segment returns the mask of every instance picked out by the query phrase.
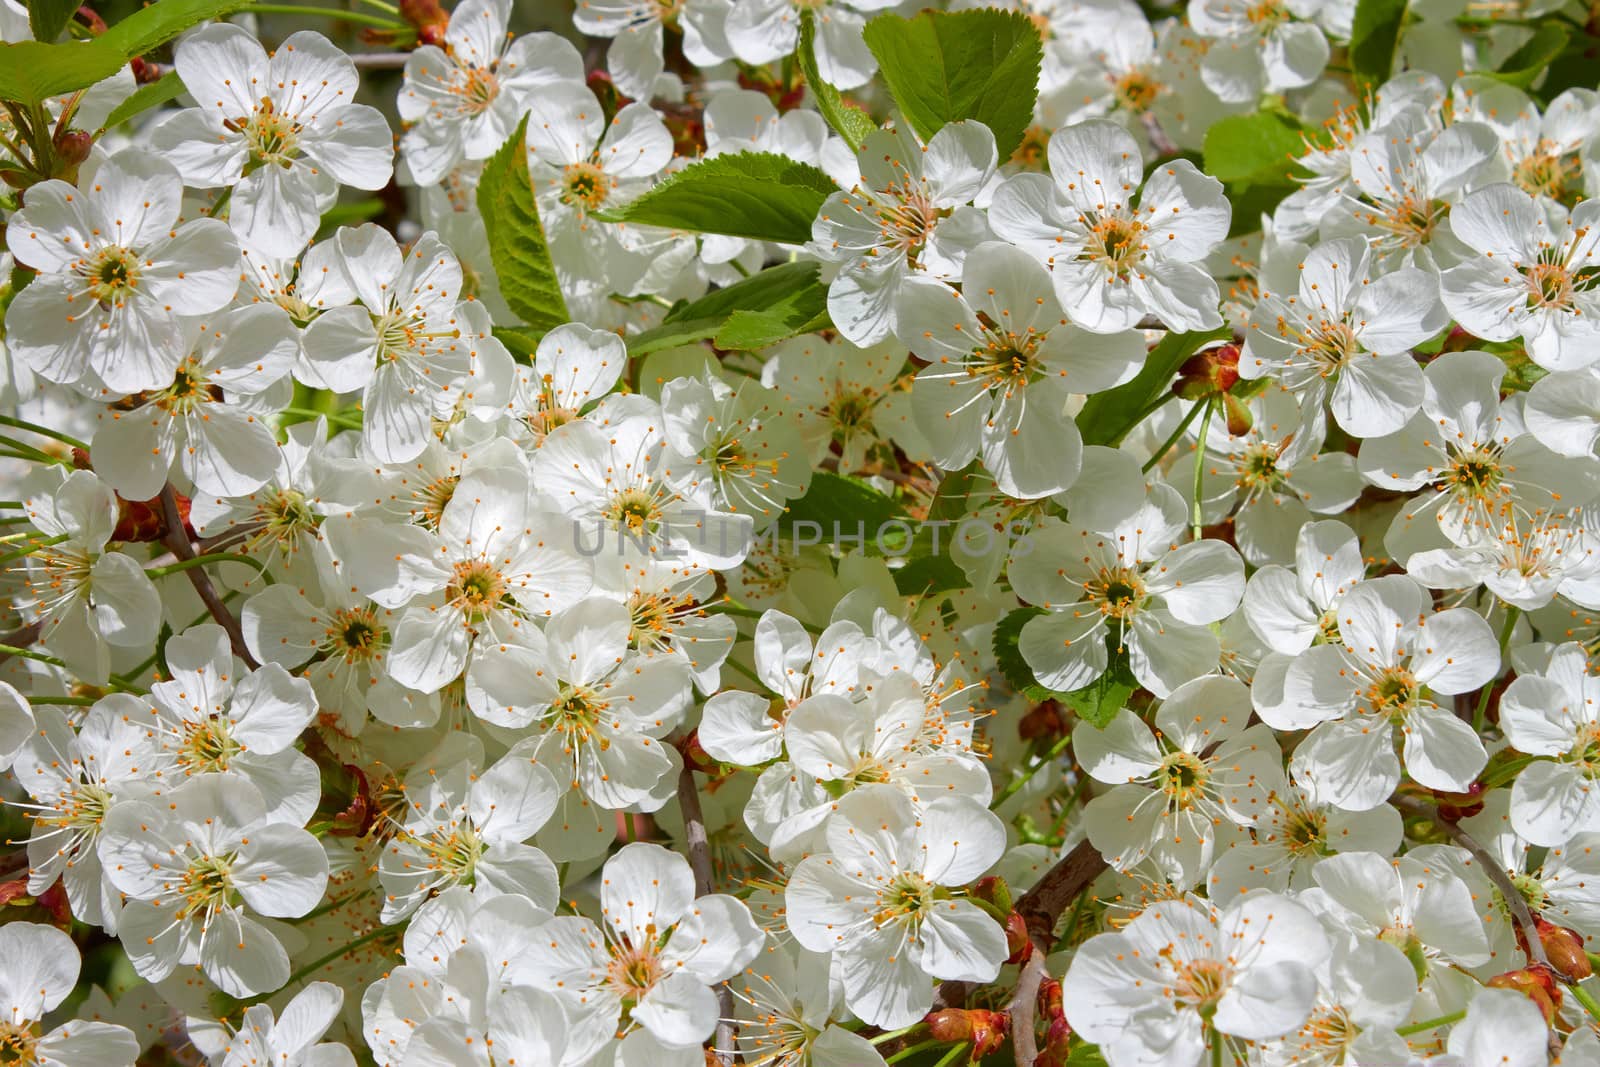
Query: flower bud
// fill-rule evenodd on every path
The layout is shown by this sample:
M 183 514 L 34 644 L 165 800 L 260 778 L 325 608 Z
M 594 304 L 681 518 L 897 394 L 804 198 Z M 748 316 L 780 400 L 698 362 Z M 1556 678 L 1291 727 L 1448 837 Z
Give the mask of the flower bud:
M 1018 723 L 1018 733 L 1020 738 L 1024 740 L 1044 739 L 1053 741 L 1065 735 L 1067 731 L 1066 720 L 1060 703 L 1051 697 L 1039 703 L 1023 716 Z
M 1004 924 L 1010 954 L 1006 963 L 1019 964 L 1026 960 L 1033 950 L 1026 923 L 1022 916 L 1014 910 L 1007 914 Z
M 993 904 L 1002 913 L 1010 912 L 1013 906 L 1013 897 L 1005 880 L 998 876 L 987 876 L 974 883 L 971 890 L 971 896 Z
M 1225 344 L 1201 352 L 1191 357 L 1181 365 L 1172 390 L 1180 397 L 1193 400 L 1202 399 L 1215 394 L 1228 392 L 1240 379 L 1238 368 L 1240 349 L 1237 345 Z
M 1483 810 L 1483 798 L 1485 791 L 1481 783 L 1474 781 L 1465 793 L 1446 793 L 1434 791 L 1439 803 L 1438 814 L 1441 819 L 1453 823 L 1477 814 Z
M 947 1008 L 930 1013 L 924 1018 L 932 1037 L 938 1041 L 956 1043 L 970 1042 L 973 1046 L 969 1062 L 975 1062 L 1004 1046 L 1010 1018 L 1003 1012 L 978 1009 Z
M 400 16 L 415 28 L 419 44 L 441 46 L 445 43 L 445 32 L 448 28 L 449 16 L 440 6 L 437 0 L 399 0 Z
M 53 140 L 53 147 L 59 169 L 66 168 L 74 169 L 88 158 L 94 142 L 92 135 L 80 129 L 68 129 L 56 134 Z
M 1523 993 L 1539 1007 L 1547 1022 L 1552 1022 L 1562 1000 L 1562 993 L 1555 976 L 1551 969 L 1542 965 L 1534 965 L 1524 969 L 1508 972 L 1493 977 L 1486 983 L 1490 987 L 1507 989 Z
M 1591 976 L 1593 971 L 1589 955 L 1586 951 L 1583 936 L 1575 931 L 1540 918 L 1535 921 L 1539 938 L 1550 963 L 1560 975 L 1571 981 L 1580 981 Z

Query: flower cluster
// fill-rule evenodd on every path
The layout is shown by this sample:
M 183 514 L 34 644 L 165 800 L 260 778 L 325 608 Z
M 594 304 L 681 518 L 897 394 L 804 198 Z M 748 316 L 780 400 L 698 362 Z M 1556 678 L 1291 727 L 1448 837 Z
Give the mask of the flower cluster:
M 1385 0 L 999 0 L 925 11 L 883 0 L 582 0 L 558 33 L 506 0 L 363 0 L 349 10 L 165 0 L 107 26 L 92 8 L 0 0 L 0 364 L 0 1063 L 57 1067 L 540 1067 L 1069 1067 L 1532 1067 L 1600 1064 L 1600 346 L 1600 32 L 1593 4 L 1396 5 Z

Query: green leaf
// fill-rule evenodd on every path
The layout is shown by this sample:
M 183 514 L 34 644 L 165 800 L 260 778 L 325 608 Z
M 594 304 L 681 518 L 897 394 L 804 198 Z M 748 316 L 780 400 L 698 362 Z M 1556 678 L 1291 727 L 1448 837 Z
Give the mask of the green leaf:
M 248 0 L 160 0 L 140 9 L 90 41 L 52 44 L 35 41 L 0 44 L 0 98 L 31 106 L 94 84 L 116 73 L 125 63 L 162 45 L 197 24 L 226 15 L 248 6 Z
M 825 309 L 827 288 L 819 281 L 818 266 L 815 262 L 794 262 L 771 267 L 728 287 L 717 290 L 700 299 L 674 308 L 659 326 L 628 339 L 629 355 L 636 356 L 718 337 L 725 327 L 731 330 L 721 347 L 758 347 L 817 328 L 818 315 Z
M 838 89 L 825 81 L 820 74 L 814 51 L 815 21 L 815 10 L 806 7 L 801 14 L 798 53 L 801 70 L 807 84 L 811 89 L 820 112 L 853 150 L 859 151 L 867 135 L 879 128 L 870 116 L 845 104 Z
M 790 502 L 786 511 L 779 521 L 779 531 L 784 539 L 820 536 L 824 544 L 836 538 L 853 538 L 859 533 L 864 536 L 863 547 L 869 553 L 881 552 L 876 537 L 886 524 L 907 518 L 907 513 L 898 502 L 860 481 L 828 471 L 816 471 L 806 495 Z M 815 523 L 815 527 L 797 530 L 798 523 Z
M 1207 129 L 1203 145 L 1204 171 L 1222 181 L 1273 184 L 1284 184 L 1296 158 L 1304 153 L 1306 146 L 1302 125 L 1292 117 L 1279 112 L 1265 112 L 1225 117 Z
M 526 160 L 525 135 L 528 118 L 525 114 L 514 135 L 485 163 L 477 194 L 477 204 L 485 223 L 491 257 L 506 305 L 530 328 L 529 333 L 535 342 L 547 331 L 570 320 L 542 227 Z
M 1013 689 L 1030 701 L 1036 703 L 1059 695 L 1038 684 L 1033 673 L 1020 652 L 1018 643 L 1022 629 L 1032 618 L 1046 614 L 1046 610 L 1038 607 L 1022 607 L 1010 612 L 996 624 L 991 639 L 997 667 Z
M 1358 0 L 1353 20 L 1349 52 L 1352 69 L 1359 79 L 1377 85 L 1390 79 L 1407 8 L 1407 0 Z
M 76 0 L 27 0 L 30 28 L 36 41 L 47 43 L 53 42 L 59 37 L 79 5 Z
M 515 361 L 525 364 L 531 363 L 536 350 L 539 339 L 528 330 L 516 327 L 496 326 L 492 329 L 493 336 L 501 342 Z
M 111 129 L 152 108 L 158 107 L 177 98 L 185 89 L 175 70 L 169 71 L 155 82 L 141 86 L 110 113 L 104 124 L 104 129 Z
M 1114 389 L 1091 396 L 1075 419 L 1085 444 L 1115 446 L 1137 423 L 1139 414 L 1169 390 L 1178 368 L 1205 343 L 1231 336 L 1231 330 L 1224 326 L 1212 331 L 1168 334 L 1147 356 L 1144 367 L 1134 379 Z
M 791 244 L 803 244 L 811 238 L 813 221 L 829 195 L 840 190 L 821 169 L 775 153 L 746 152 L 707 158 L 678 171 L 629 204 L 598 217 L 607 221 L 627 222 Z
M 876 17 L 865 27 L 865 41 L 879 62 L 880 70 L 897 105 L 925 142 L 947 123 L 970 119 L 982 122 L 994 133 L 1001 162 L 1011 157 L 1032 120 L 1043 53 L 1039 31 L 1023 12 L 983 8 L 951 12 L 925 11 L 910 20 L 889 13 Z
M 1558 23 L 1546 22 L 1526 41 L 1502 63 L 1499 69 L 1489 75 L 1499 80 L 1520 88 L 1528 88 L 1565 50 L 1570 40 L 1569 30 Z
M 1099 729 L 1104 729 L 1116 716 L 1139 685 L 1131 673 L 1126 653 L 1114 649 L 1115 637 L 1109 634 L 1107 640 L 1111 655 L 1106 671 L 1090 685 L 1059 697 L 1061 702 L 1072 709 L 1079 719 L 1090 723 Z

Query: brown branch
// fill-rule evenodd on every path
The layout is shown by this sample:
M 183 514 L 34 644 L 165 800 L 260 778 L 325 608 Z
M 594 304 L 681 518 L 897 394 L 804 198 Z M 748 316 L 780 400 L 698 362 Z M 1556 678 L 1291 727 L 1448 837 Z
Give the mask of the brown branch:
M 1105 860 L 1088 841 L 1083 841 L 1065 856 L 1016 902 L 1015 911 L 1024 919 L 1032 950 L 1024 963 L 1013 996 L 1006 1006 L 1011 1018 L 1011 1034 L 1017 1067 L 1031 1067 L 1038 1055 L 1035 1016 L 1039 988 L 1046 974 L 1045 959 L 1053 944 L 1055 927 L 1061 915 L 1107 867 Z
M 184 571 L 199 597 L 213 618 L 228 634 L 233 652 L 253 671 L 261 666 L 250 653 L 239 623 L 217 592 L 203 566 L 189 567 Z M 160 498 L 166 531 L 162 542 L 181 562 L 193 559 L 196 555 L 185 531 L 185 525 L 178 508 L 174 489 L 169 483 L 162 491 Z
M 678 799 L 683 818 L 690 863 L 694 874 L 697 896 L 704 896 L 715 891 L 707 831 L 692 767 L 685 762 L 679 777 Z M 719 1007 L 719 1017 L 713 1048 L 717 1061 L 725 1067 L 733 1065 L 736 1052 L 733 1024 L 733 997 L 727 982 L 719 983 L 716 991 Z
M 1454 841 L 1470 853 L 1499 891 L 1521 933 L 1525 951 L 1530 963 L 1551 967 L 1538 932 L 1537 924 L 1522 894 L 1516 887 L 1502 863 L 1492 855 L 1474 838 L 1455 823 L 1442 818 L 1435 807 L 1410 797 L 1396 796 L 1389 802 L 1403 811 L 1427 818 L 1442 829 Z

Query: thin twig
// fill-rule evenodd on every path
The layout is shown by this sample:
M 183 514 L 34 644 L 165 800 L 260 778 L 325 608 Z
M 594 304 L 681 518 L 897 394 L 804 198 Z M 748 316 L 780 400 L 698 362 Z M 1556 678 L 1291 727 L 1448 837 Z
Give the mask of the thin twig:
M 1427 818 L 1445 831 L 1450 838 L 1470 853 L 1499 891 L 1522 935 L 1529 962 L 1547 967 L 1551 966 L 1538 933 L 1537 925 L 1521 892 L 1516 888 L 1504 866 L 1474 838 L 1457 824 L 1442 818 L 1434 807 L 1411 797 L 1397 796 L 1390 800 L 1398 809 Z M 1566 978 L 1564 974 L 1552 967 L 1552 971 Z
M 1140 114 L 1141 121 L 1153 148 L 1162 156 L 1176 156 L 1179 151 L 1177 146 L 1166 133 L 1153 113 L 1147 110 Z
M 1031 1067 L 1038 1054 L 1035 1020 L 1038 991 L 1045 974 L 1045 958 L 1053 944 L 1055 925 L 1068 905 L 1078 898 L 1107 867 L 1105 860 L 1089 842 L 1083 841 L 1065 856 L 1016 902 L 1015 909 L 1025 922 L 1032 950 L 1021 971 L 1015 991 L 1006 1009 L 1011 1018 L 1011 1035 L 1018 1067 Z
M 707 831 L 692 767 L 685 763 L 679 777 L 678 798 L 683 819 L 690 863 L 694 874 L 697 897 L 714 892 L 713 875 Z M 733 998 L 727 982 L 719 983 L 716 991 L 720 1016 L 715 1035 L 713 1050 L 718 1062 L 725 1067 L 731 1067 L 736 1052 L 733 1025 Z
M 203 566 L 194 566 L 184 572 L 212 617 L 228 634 L 233 651 L 252 671 L 261 666 L 250 653 L 239 623 L 217 592 Z M 163 490 L 160 498 L 166 530 L 162 541 L 181 562 L 195 558 L 196 554 L 185 532 L 184 523 L 177 506 L 175 491 L 169 483 Z
M 396 69 L 403 68 L 410 57 L 411 53 L 407 52 L 382 52 L 378 53 L 360 53 L 351 55 L 350 57 L 357 69 Z

